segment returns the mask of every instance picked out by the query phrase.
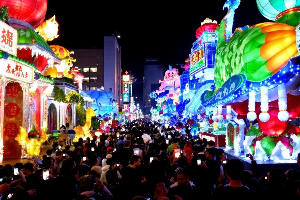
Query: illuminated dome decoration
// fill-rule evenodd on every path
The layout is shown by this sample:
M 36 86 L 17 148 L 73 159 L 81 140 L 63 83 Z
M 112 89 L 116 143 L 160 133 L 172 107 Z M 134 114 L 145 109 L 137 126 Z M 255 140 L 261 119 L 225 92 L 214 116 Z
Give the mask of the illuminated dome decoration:
M 294 12 L 300 10 L 300 8 L 296 8 L 299 6 L 300 6 L 300 1 L 296 0 L 256 0 L 258 8 L 262 15 L 268 19 L 274 21 L 281 17 L 282 16 L 288 13 Z
M 196 31 L 196 38 L 199 38 L 205 31 L 210 32 L 215 32 L 217 27 L 219 26 L 215 20 L 213 22 L 211 19 L 207 18 L 201 23 L 201 25 Z
M 20 20 L 28 23 L 35 28 L 45 19 L 45 17 L 47 9 L 47 0 L 1 0 L 0 3 L 0 7 L 4 6 L 8 6 L 8 14 L 11 19 L 10 22 L 14 19 Z

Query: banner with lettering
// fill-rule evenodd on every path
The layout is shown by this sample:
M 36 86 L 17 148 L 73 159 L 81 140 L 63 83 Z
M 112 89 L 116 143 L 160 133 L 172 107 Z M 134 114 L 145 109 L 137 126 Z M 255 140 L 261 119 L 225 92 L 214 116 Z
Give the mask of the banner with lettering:
M 230 100 L 230 99 L 235 93 L 239 92 L 246 82 L 246 78 L 244 74 L 238 74 L 229 78 L 216 93 L 212 97 L 211 94 L 213 92 L 209 91 L 206 91 L 202 94 L 201 99 L 202 105 L 205 106 L 211 106 L 216 103 L 221 102 L 223 102 L 219 104 L 223 104 Z
M 23 92 L 18 82 L 10 82 L 6 87 L 5 91 L 6 91 L 4 103 L 4 107 L 3 138 L 3 150 L 4 158 L 20 158 L 21 156 L 21 147 L 15 139 L 15 138 L 19 133 L 19 127 L 22 126 L 23 116 Z

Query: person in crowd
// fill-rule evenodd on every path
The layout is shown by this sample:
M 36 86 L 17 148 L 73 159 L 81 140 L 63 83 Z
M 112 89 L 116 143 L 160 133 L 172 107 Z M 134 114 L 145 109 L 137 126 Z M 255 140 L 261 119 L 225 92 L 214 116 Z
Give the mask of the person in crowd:
M 244 167 L 243 162 L 237 159 L 232 159 L 227 162 L 226 172 L 226 176 L 229 182 L 229 184 L 224 186 L 218 187 L 214 189 L 212 197 L 213 200 L 226 199 L 236 200 L 241 198 L 247 200 L 260 199 L 260 196 L 254 191 L 242 185 L 242 180 L 244 172 Z
M 124 145 L 125 144 L 124 137 L 122 134 L 119 138 L 119 140 L 116 144 L 116 148 L 119 148 L 119 145 L 122 144 Z
M 125 196 L 126 194 L 127 199 L 130 199 L 135 196 L 140 195 L 145 195 L 146 183 L 147 181 L 143 173 L 140 169 L 141 165 L 141 159 L 140 157 L 136 155 L 132 155 L 130 159 L 130 166 L 126 167 L 123 172 L 123 188 L 126 192 Z
M 175 194 L 184 200 L 193 200 L 198 199 L 201 194 L 199 188 L 192 183 L 189 179 L 190 179 L 189 175 L 188 170 L 187 168 L 182 168 L 177 171 L 177 181 L 173 184 L 170 187 L 168 194 L 169 197 L 173 197 Z
M 124 144 L 124 148 L 119 150 L 118 155 L 119 157 L 117 158 L 122 166 L 125 168 L 126 167 L 129 165 L 130 158 L 134 153 L 132 148 L 131 147 L 131 142 L 130 140 L 126 140 Z
M 96 178 L 96 179 L 89 175 L 84 175 L 86 176 L 81 177 L 79 184 L 79 196 L 75 199 L 78 200 L 86 200 L 88 199 L 93 200 L 112 200 L 113 198 L 113 196 L 107 188 L 101 181 L 101 180 Z M 95 187 L 97 188 L 99 192 L 95 192 Z
M 202 166 L 208 169 L 209 171 L 209 175 L 212 182 L 213 182 L 214 188 L 218 185 L 218 183 L 221 172 L 219 163 L 213 158 L 215 158 L 215 154 L 216 152 L 214 148 L 207 148 L 205 152 L 206 159 L 205 162 L 201 162 Z
M 194 138 L 187 132 L 171 127 L 166 127 L 158 123 L 153 123 L 141 119 L 130 122 L 106 132 L 99 136 L 93 136 L 92 140 L 80 138 L 73 146 L 59 146 L 54 142 L 53 146 L 41 156 L 42 164 L 38 165 L 29 160 L 26 164 L 5 165 L 0 168 L 0 178 L 3 178 L 0 187 L 0 194 L 4 200 L 13 195 L 12 199 L 18 199 L 21 195 L 23 199 L 36 200 L 59 200 L 104 199 L 108 200 L 135 199 L 168 200 L 195 199 L 247 199 L 300 199 L 300 167 L 290 169 L 284 173 L 281 169 L 272 169 L 262 176 L 252 155 L 248 155 L 251 162 L 245 170 L 243 163 L 225 157 L 223 149 L 215 146 L 212 142 L 204 139 Z M 144 132 L 151 137 L 151 142 L 145 142 L 142 137 Z M 19 176 L 13 175 L 13 167 L 19 168 Z M 126 135 L 126 140 L 121 137 L 116 137 L 118 131 L 120 136 Z M 170 139 L 170 145 L 165 144 L 166 139 Z M 49 176 L 42 175 L 49 170 Z M 298 166 L 300 166 L 300 153 L 298 159 Z M 139 149 L 138 153 L 133 150 Z
M 186 157 L 189 165 L 191 165 L 193 154 L 194 150 L 192 148 L 192 143 L 193 142 L 190 141 L 186 142 L 186 143 L 183 149 L 184 154 Z

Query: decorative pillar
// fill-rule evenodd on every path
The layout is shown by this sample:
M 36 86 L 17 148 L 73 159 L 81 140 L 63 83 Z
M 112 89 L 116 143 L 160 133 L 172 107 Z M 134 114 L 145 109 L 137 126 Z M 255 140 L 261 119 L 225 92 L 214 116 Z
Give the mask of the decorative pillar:
M 268 112 L 269 107 L 268 104 L 269 101 L 268 96 L 268 88 L 264 86 L 262 86 L 261 89 L 261 112 L 259 116 L 259 119 L 263 122 L 267 122 L 270 118 L 270 116 Z
M 226 109 L 227 113 L 226 118 L 228 121 L 232 120 L 231 107 L 230 105 L 227 105 Z
M 6 79 L 3 76 L 0 80 L 0 117 L 1 115 L 0 120 L 0 161 L 2 164 L 3 158 L 3 139 L 4 135 L 3 131 L 4 115 L 4 105 L 5 91 L 6 82 L 5 84 Z
M 289 118 L 289 113 L 287 111 L 287 99 L 286 88 L 284 83 L 281 84 L 277 87 L 278 91 L 278 105 L 280 113 L 279 111 L 278 115 L 278 119 L 281 121 L 287 121 Z
M 222 105 L 219 105 L 218 108 L 218 119 L 219 121 L 223 120 L 222 109 Z
M 257 117 L 256 113 L 255 112 L 255 97 L 256 93 L 255 91 L 251 91 L 249 94 L 248 106 L 249 112 L 247 114 L 247 118 L 250 122 L 254 121 Z
M 217 107 L 214 107 L 213 110 L 213 114 L 212 119 L 214 122 L 217 121 L 217 111 L 218 111 Z

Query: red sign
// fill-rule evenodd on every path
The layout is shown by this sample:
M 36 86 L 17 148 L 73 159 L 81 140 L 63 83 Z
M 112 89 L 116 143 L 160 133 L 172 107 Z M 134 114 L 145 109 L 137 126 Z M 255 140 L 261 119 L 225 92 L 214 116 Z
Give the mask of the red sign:
M 4 109 L 5 113 L 6 116 L 10 118 L 14 118 L 15 117 L 19 114 L 20 109 L 18 105 L 14 103 L 10 103 L 6 105 Z
M 8 123 L 4 126 L 4 134 L 7 136 L 11 138 L 14 138 L 18 135 L 19 131 L 17 124 L 16 124 L 12 122 Z
M 19 77 L 24 78 L 26 79 L 28 76 L 28 72 L 23 72 L 22 67 L 21 65 L 14 65 L 16 66 L 12 67 L 9 62 L 6 67 L 6 73 L 11 74 L 16 77 L 19 78 Z
M 19 83 L 15 82 L 13 83 L 9 83 L 6 87 L 6 94 L 12 97 L 17 96 L 21 90 L 21 87 Z

